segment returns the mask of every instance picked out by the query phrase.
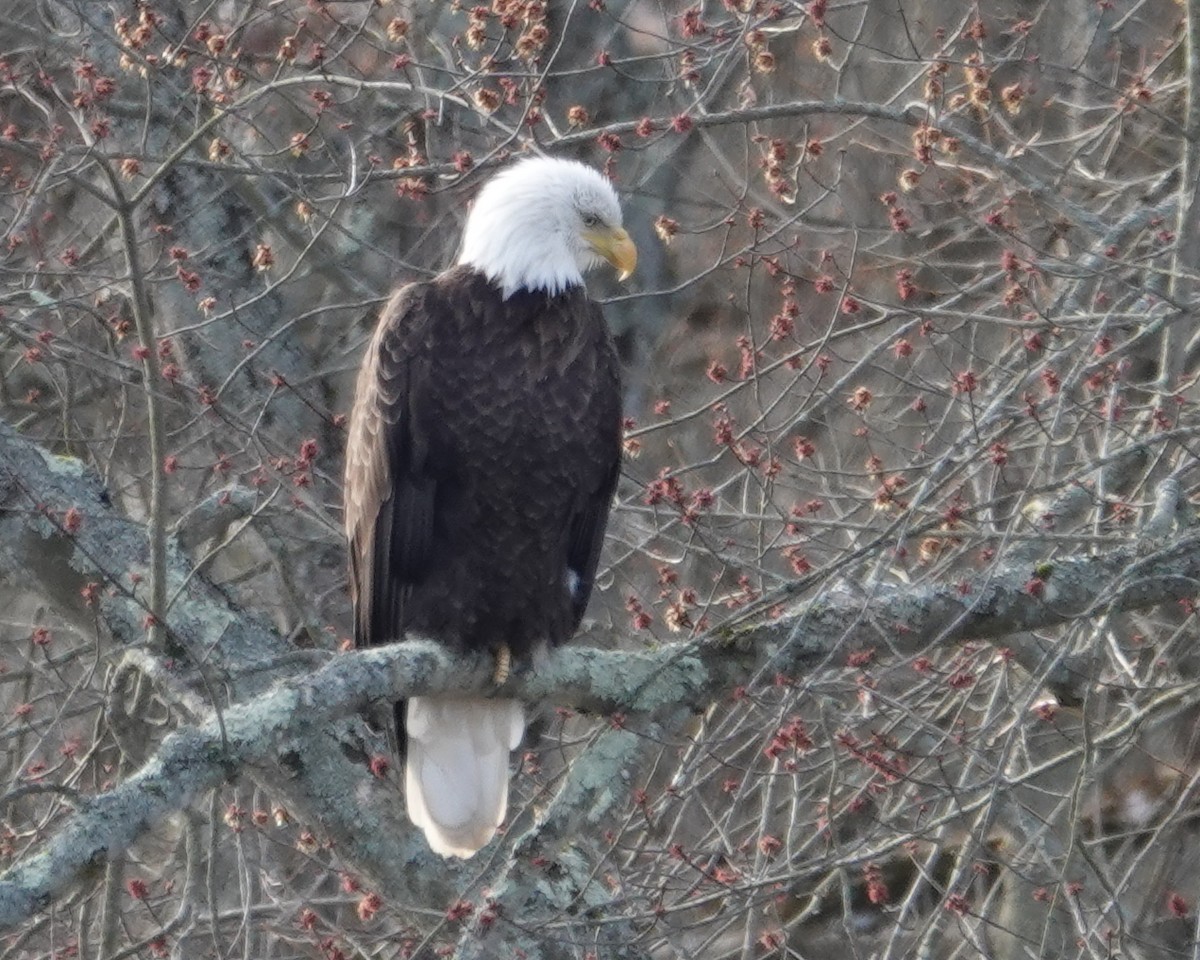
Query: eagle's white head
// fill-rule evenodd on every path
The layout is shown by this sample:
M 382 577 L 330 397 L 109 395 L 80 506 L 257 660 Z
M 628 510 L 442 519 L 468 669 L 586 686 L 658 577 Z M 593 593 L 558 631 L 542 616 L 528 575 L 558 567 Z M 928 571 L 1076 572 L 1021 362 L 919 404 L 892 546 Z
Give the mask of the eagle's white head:
M 521 161 L 495 175 L 481 190 L 467 219 L 459 263 L 473 266 L 501 287 L 505 300 L 518 290 L 543 290 L 553 295 L 583 283 L 583 273 L 605 260 L 618 269 L 622 280 L 632 273 L 637 261 L 637 249 L 622 226 L 622 216 L 616 192 L 609 180 L 592 168 L 571 160 L 537 157 Z

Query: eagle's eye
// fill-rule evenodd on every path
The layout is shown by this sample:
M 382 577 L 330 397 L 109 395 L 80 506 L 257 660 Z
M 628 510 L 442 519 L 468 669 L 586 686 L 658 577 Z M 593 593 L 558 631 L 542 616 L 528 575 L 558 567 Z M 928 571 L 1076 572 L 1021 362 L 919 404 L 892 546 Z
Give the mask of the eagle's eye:
M 600 225 L 600 219 L 597 215 L 590 213 L 585 213 L 582 218 L 584 226 L 590 229 Z

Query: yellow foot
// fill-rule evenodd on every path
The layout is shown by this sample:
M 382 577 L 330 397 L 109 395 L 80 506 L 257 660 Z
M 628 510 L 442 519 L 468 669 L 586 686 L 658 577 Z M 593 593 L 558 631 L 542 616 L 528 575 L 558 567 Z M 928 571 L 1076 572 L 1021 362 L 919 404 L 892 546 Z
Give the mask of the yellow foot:
M 493 676 L 493 682 L 498 686 L 504 684 L 510 675 L 512 658 L 511 651 L 507 644 L 501 644 L 495 651 L 495 668 Z

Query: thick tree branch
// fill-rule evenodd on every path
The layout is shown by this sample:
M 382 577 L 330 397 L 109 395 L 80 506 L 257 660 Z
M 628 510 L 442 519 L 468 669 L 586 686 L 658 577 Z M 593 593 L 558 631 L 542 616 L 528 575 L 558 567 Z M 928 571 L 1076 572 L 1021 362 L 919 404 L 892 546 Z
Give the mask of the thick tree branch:
M 91 632 L 97 619 L 117 645 L 145 650 L 147 605 L 143 586 L 131 586 L 135 574 L 144 586 L 150 557 L 145 525 L 116 511 L 97 476 L 80 461 L 56 456 L 25 439 L 0 420 L 0 577 L 48 597 L 62 616 L 73 616 Z M 284 800 L 295 817 L 320 829 L 348 861 L 358 864 L 389 892 L 429 902 L 447 898 L 457 877 L 453 869 L 421 870 L 413 866 L 434 862 L 431 854 L 410 834 L 393 784 L 372 777 L 366 756 L 382 746 L 363 743 L 362 724 L 341 723 L 281 747 L 248 773 Z M 147 651 L 164 665 L 151 677 L 172 704 L 199 700 L 222 711 L 229 702 L 250 702 L 278 681 L 309 668 L 312 652 L 298 650 L 262 620 L 235 607 L 223 592 L 195 571 L 191 560 L 172 538 L 167 545 L 167 586 L 173 601 L 165 622 L 166 648 Z M 221 782 L 237 767 L 225 768 L 235 758 L 220 738 L 224 712 L 214 719 L 216 736 L 203 740 L 206 762 L 197 764 L 186 737 L 152 760 L 138 776 L 154 778 L 174 756 L 182 780 L 164 794 L 139 788 L 136 778 L 86 811 L 75 832 L 43 851 L 59 865 L 35 868 L 36 883 L 16 899 L 27 907 L 59 892 L 102 852 L 115 856 L 152 821 L 179 807 L 210 783 Z M 68 510 L 78 511 L 70 533 L 64 524 Z M 86 607 L 81 592 L 92 598 L 93 607 Z
M 838 650 L 870 628 L 900 654 L 965 639 L 995 638 L 1109 612 L 1144 607 L 1193 594 L 1200 579 L 1200 535 L 1190 532 L 1146 553 L 1127 547 L 1102 556 L 1070 556 L 1038 567 L 1042 596 L 1032 596 L 1028 585 L 1035 572 L 1024 565 L 981 575 L 963 585 L 938 585 L 916 588 L 882 587 L 869 595 L 836 594 L 798 603 L 775 618 L 752 619 L 699 640 L 640 653 L 569 647 L 552 653 L 534 669 L 518 670 L 503 688 L 506 695 L 597 711 L 658 713 L 702 706 L 768 670 L 797 675 L 819 669 Z M 224 711 L 221 718 L 173 734 L 136 777 L 85 805 L 48 845 L 0 879 L 0 926 L 12 925 L 47 904 L 100 858 L 121 851 L 156 819 L 183 806 L 198 793 L 247 768 L 285 797 L 295 789 L 276 766 L 276 759 L 322 741 L 327 723 L 364 709 L 369 703 L 432 692 L 487 691 L 491 666 L 484 658 L 465 663 L 425 640 L 335 657 L 315 673 L 282 681 L 268 693 Z M 355 864 L 378 880 L 392 872 L 371 855 Z M 307 755 L 295 762 L 310 767 Z M 354 862 L 355 851 L 343 851 Z

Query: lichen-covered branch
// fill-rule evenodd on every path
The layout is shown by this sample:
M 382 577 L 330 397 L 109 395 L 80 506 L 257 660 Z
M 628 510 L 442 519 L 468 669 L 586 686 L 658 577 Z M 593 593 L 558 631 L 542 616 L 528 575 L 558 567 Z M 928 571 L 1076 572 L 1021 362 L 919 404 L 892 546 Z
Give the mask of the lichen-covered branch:
M 38 854 L 28 895 L 5 894 L 6 910 L 60 893 L 102 852 L 114 856 L 155 819 L 186 804 L 189 797 L 243 768 L 231 737 L 238 724 L 224 709 L 228 702 L 251 702 L 278 681 L 309 669 L 312 655 L 296 648 L 261 619 L 237 608 L 222 591 L 197 572 L 174 538 L 167 545 L 167 586 L 173 601 L 165 623 L 167 650 L 153 652 L 163 660 L 152 677 L 168 702 L 192 704 L 197 698 L 220 711 L 199 747 L 186 735 L 152 759 L 137 777 L 155 777 L 176 750 L 189 758 L 169 768 L 182 780 L 165 793 L 144 789 L 136 778 L 77 814 L 70 832 Z M 147 598 L 142 596 L 150 557 L 145 525 L 115 509 L 97 476 L 78 460 L 55 456 L 0 421 L 0 576 L 47 596 L 60 614 L 90 628 L 96 619 L 117 645 L 141 649 L 146 637 Z M 409 865 L 431 856 L 409 836 L 393 786 L 370 775 L 361 724 L 339 723 L 268 754 L 249 772 L 285 799 L 294 816 L 319 827 L 349 861 L 375 866 L 369 872 L 387 889 L 423 897 L 453 881 L 453 872 L 411 870 Z
M 197 794 L 245 771 L 335 835 L 341 854 L 388 890 L 410 890 L 415 881 L 405 865 L 424 855 L 399 824 L 395 788 L 346 759 L 347 728 L 330 725 L 376 702 L 424 693 L 489 689 L 491 663 L 459 661 L 435 644 L 418 640 L 388 648 L 334 656 L 316 672 L 299 673 L 301 659 L 284 657 L 286 642 L 225 603 L 198 577 L 192 577 L 169 627 L 188 646 L 203 640 L 229 674 L 241 700 L 198 726 L 176 731 L 136 776 L 80 808 L 47 844 L 0 879 L 0 925 L 8 927 L 48 904 L 103 858 L 118 853 L 158 818 L 184 807 Z M 609 713 L 637 712 L 663 717 L 702 707 L 766 671 L 798 676 L 826 664 L 838 651 L 880 645 L 902 653 L 966 639 L 997 638 L 1124 609 L 1144 607 L 1191 595 L 1200 581 L 1200 536 L 1190 531 L 1145 550 L 1133 547 L 992 571 L 954 584 L 879 588 L 869 593 L 831 590 L 820 598 L 748 618 L 694 641 L 638 653 L 569 646 L 509 678 L 506 695 Z M 17 567 L 38 570 L 42 554 L 81 577 L 110 576 L 145 559 L 145 530 L 104 505 L 100 485 L 79 463 L 59 462 L 0 425 L 0 532 L 5 535 L 0 561 L 10 575 Z M 116 637 L 135 635 L 139 599 L 107 591 L 99 609 Z M 24 502 L 32 488 L 47 498 L 67 498 L 93 512 L 71 535 L 54 522 L 57 501 Z M 542 822 L 564 838 L 577 817 L 564 815 L 570 799 L 566 792 Z M 246 660 L 257 668 L 239 675 L 234 669 L 244 637 L 255 636 L 265 645 Z M 585 757 L 567 781 L 566 791 L 578 790 L 593 758 Z M 516 883 L 502 889 L 522 899 L 528 886 Z M 538 827 L 521 844 L 539 843 Z M 353 826 L 344 810 L 354 806 Z

